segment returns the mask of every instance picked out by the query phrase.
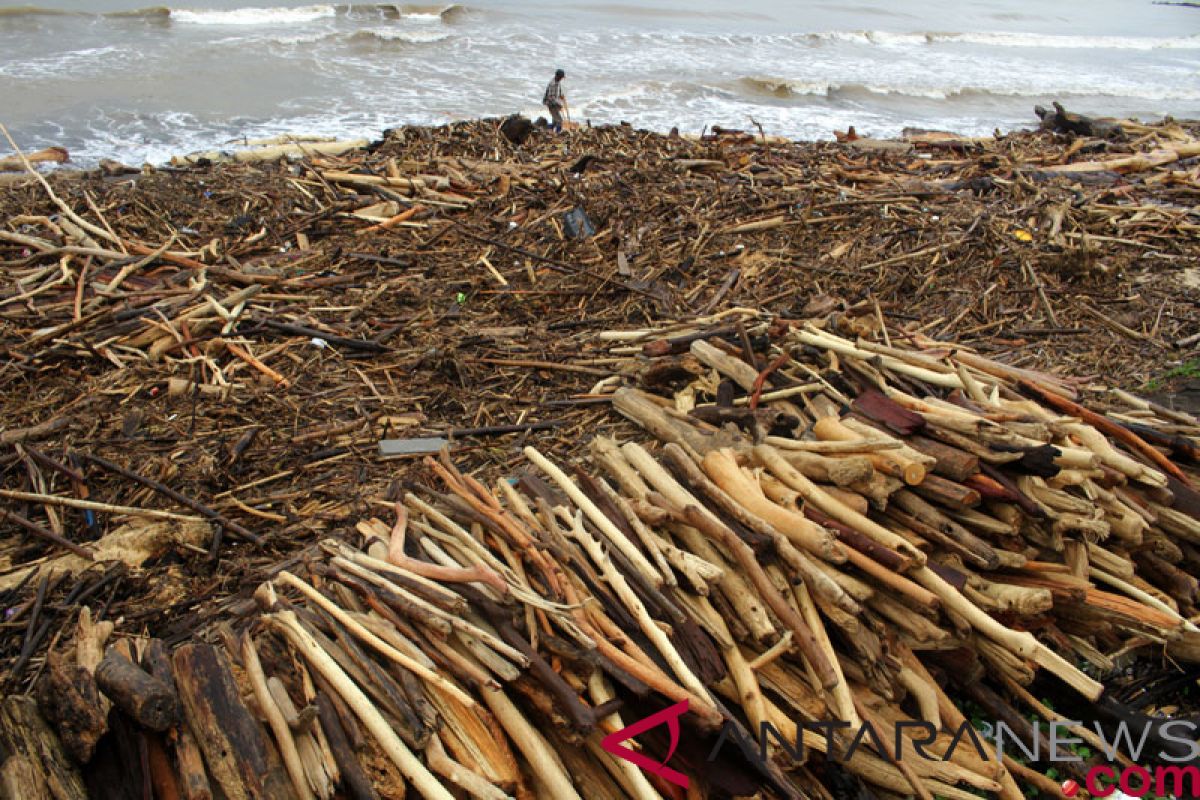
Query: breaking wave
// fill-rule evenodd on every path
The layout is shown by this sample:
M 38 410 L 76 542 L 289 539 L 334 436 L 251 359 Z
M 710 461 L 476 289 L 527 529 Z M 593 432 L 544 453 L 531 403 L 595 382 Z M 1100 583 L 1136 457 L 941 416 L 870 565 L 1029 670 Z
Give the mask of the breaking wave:
M 203 25 L 253 25 L 257 26 L 302 23 L 335 16 L 337 11 L 334 5 L 312 5 L 292 8 L 286 7 L 248 7 L 225 10 L 200 10 L 172 9 L 170 15 L 173 22 Z
M 23 80 L 33 80 L 44 77 L 66 74 L 84 74 L 96 70 L 111 59 L 120 59 L 127 63 L 137 56 L 125 48 L 114 46 L 88 48 L 51 55 L 4 63 L 0 61 L 0 78 Z
M 258 26 L 305 23 L 340 15 L 375 14 L 388 18 L 454 22 L 468 13 L 468 8 L 458 4 L 427 5 L 417 4 L 315 4 L 306 6 L 290 7 L 250 6 L 230 9 L 174 8 L 158 6 L 95 14 L 91 12 L 68 10 L 29 5 L 8 7 L 0 7 L 0 20 L 42 16 L 168 19 L 177 22 L 197 25 Z
M 1200 34 L 1178 37 L 1077 36 L 1054 34 L 1036 34 L 1024 33 L 987 32 L 973 33 L 932 34 L 932 42 L 956 42 L 1007 47 L 1135 50 L 1178 49 L 1200 49 Z
M 370 29 L 358 31 L 346 37 L 349 41 L 358 42 L 382 42 L 386 43 L 399 42 L 413 44 L 428 44 L 442 41 L 452 38 L 454 34 L 437 29 L 423 30 Z
M 109 12 L 102 15 L 109 18 L 134 18 L 157 19 L 166 19 L 170 17 L 172 12 L 170 8 L 163 6 L 158 6 L 125 11 Z
M 459 4 L 439 5 L 427 5 L 405 4 L 397 7 L 401 17 L 410 18 L 426 17 L 432 20 L 436 18 L 444 22 L 452 22 L 462 17 L 468 12 L 467 8 Z
M 832 88 L 831 84 L 819 82 L 805 83 L 767 77 L 742 77 L 738 82 L 742 90 L 751 95 L 770 96 L 782 99 L 799 96 L 810 96 L 827 95 Z
M 739 20 L 769 20 L 773 18 L 766 14 L 747 11 L 706 11 L 689 8 L 676 9 L 659 7 L 646 7 L 629 3 L 580 4 L 573 7 L 580 10 L 608 14 L 620 15 L 624 17 L 658 18 L 665 19 L 693 19 L 697 18 Z
M 1143 50 L 1168 49 L 1200 49 L 1200 34 L 1176 37 L 1078 36 L 1070 35 L 1011 32 L 899 32 L 876 30 L 851 30 L 847 31 L 828 31 L 803 35 L 805 39 L 818 44 L 828 42 L 888 46 L 918 46 L 944 44 L 972 44 L 1000 47 L 1027 48 Z
M 34 6 L 25 6 L 0 7 L 0 18 L 11 17 L 9 18 L 22 17 L 49 16 L 74 16 L 87 15 L 87 12 L 75 11 Z
M 753 97 L 771 97 L 779 99 L 810 97 L 822 97 L 832 100 L 865 100 L 882 96 L 904 97 L 944 101 L 996 98 L 1043 98 L 1049 95 L 1062 98 L 1073 97 L 1094 97 L 1114 94 L 1108 84 L 1084 85 L 1054 89 L 1048 86 L 983 87 L 979 86 L 941 87 L 908 84 L 871 84 L 855 82 L 812 82 L 760 76 L 749 76 L 736 80 L 736 93 Z M 1170 100 L 1191 101 L 1200 100 L 1200 89 L 1164 89 L 1156 91 L 1147 87 L 1139 87 L 1138 96 L 1146 99 L 1165 101 Z

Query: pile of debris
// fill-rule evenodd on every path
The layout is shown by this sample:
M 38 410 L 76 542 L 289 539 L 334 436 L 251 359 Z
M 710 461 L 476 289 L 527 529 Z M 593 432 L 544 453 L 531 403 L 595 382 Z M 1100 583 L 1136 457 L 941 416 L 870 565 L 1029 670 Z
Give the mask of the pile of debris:
M 734 792 L 760 784 L 783 796 L 857 780 L 904 795 L 917 784 L 940 796 L 1051 785 L 1019 763 L 893 764 L 885 749 L 756 765 L 701 766 L 715 734 L 822 719 L 936 722 L 952 736 L 965 705 L 1016 725 L 1032 704 L 1035 666 L 1066 680 L 1089 705 L 1129 661 L 1158 651 L 1192 662 L 1197 515 L 1188 484 L 1197 431 L 1192 415 L 1122 392 L 1187 361 L 1196 348 L 1197 127 L 1132 123 L 1093 140 L 1033 132 L 980 140 L 914 131 L 906 141 L 796 144 L 725 130 L 694 140 L 611 127 L 509 143 L 491 121 L 398 131 L 364 149 L 297 143 L 298 163 L 206 157 L 187 166 L 31 178 L 0 196 L 0 410 L 0 590 L 8 614 L 0 636 L 6 691 L 33 693 L 62 736 L 49 736 L 26 700 L 9 698 L 5 753 L 60 752 L 36 737 L 67 745 L 58 778 L 141 796 L 140 780 L 219 785 L 229 797 L 291 791 L 298 753 L 308 791 L 395 794 L 402 780 L 425 792 L 427 771 L 472 796 L 550 792 L 568 775 L 587 797 L 672 791 L 599 746 L 604 733 L 686 698 L 692 780 Z M 33 757 L 11 761 L 7 781 L 56 770 Z M 575 461 L 575 495 L 548 468 Z M 371 754 L 364 778 L 345 763 L 347 752 Z M 468 475 L 519 477 L 488 492 Z M 453 455 L 424 467 L 418 457 L 446 446 Z
M 125 716 L 114 732 L 117 754 L 148 750 L 150 779 L 168 796 L 213 783 L 228 797 L 333 797 L 338 784 L 354 797 L 399 796 L 407 785 L 420 797 L 668 797 L 686 783 L 696 796 L 839 797 L 860 781 L 879 796 L 970 798 L 977 792 L 1018 800 L 1025 785 L 1043 796 L 1066 796 L 1041 765 L 960 744 L 974 708 L 1005 724 L 1026 747 L 1047 754 L 1044 723 L 1055 722 L 1093 748 L 1091 757 L 1052 765 L 1082 785 L 1093 764 L 1130 763 L 1128 752 L 1106 756 L 1101 732 L 1066 720 L 1132 714 L 1105 694 L 1103 679 L 1130 663 L 1200 662 L 1200 630 L 1194 625 L 1200 568 L 1200 494 L 1195 489 L 1200 420 L 1124 394 L 1102 413 L 1080 404 L 1070 383 L 919 336 L 858 321 L 855 340 L 838 335 L 838 318 L 817 325 L 736 311 L 707 322 L 603 333 L 599 338 L 616 355 L 641 354 L 635 383 L 611 392 L 612 407 L 639 428 L 626 442 L 596 436 L 585 460 L 568 465 L 528 445 L 516 474 L 486 483 L 457 469 L 446 452 L 423 463 L 432 484 L 404 493 L 388 522 L 375 515 L 357 522 L 357 544 L 329 538 L 274 569 L 253 594 L 259 606 L 212 630 L 212 643 L 186 643 L 169 658 L 161 640 L 127 639 L 100 660 L 106 634 L 85 612 L 71 659 L 51 659 L 41 703 L 72 754 L 88 761 L 110 723 L 95 685 Z M 627 725 L 670 708 L 678 726 L 668 749 L 652 734 L 639 740 L 640 751 L 614 749 Z M 1058 713 L 1029 688 L 1040 671 L 1052 675 L 1085 716 Z M 754 757 L 762 730 L 774 731 L 763 760 Z M 80 780 L 68 769 L 51 780 Z

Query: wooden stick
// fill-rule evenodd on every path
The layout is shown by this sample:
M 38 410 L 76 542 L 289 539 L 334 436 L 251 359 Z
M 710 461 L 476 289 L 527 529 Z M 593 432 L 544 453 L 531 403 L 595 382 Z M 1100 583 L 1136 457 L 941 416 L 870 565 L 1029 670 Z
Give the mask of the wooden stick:
M 1088 572 L 1089 576 L 1101 583 L 1108 584 L 1141 603 L 1150 607 L 1164 614 L 1176 624 L 1193 633 L 1200 633 L 1200 629 L 1193 623 L 1185 618 L 1167 604 L 1140 588 L 1122 579 L 1091 566 Z
M 517 748 L 525 756 L 526 762 L 546 786 L 554 800 L 582 800 L 575 788 L 565 767 L 540 733 L 524 717 L 503 691 L 483 690 L 481 693 L 484 701 Z
M 838 714 L 838 718 L 849 721 L 854 728 L 859 727 L 861 722 L 857 715 L 850 685 L 846 679 L 834 648 L 816 605 L 807 587 L 802 584 L 792 588 L 802 615 L 824 652 L 829 655 L 830 665 L 836 674 L 837 682 L 830 690 L 833 701 L 831 708 Z
M 446 752 L 439 737 L 435 734 L 430 740 L 425 752 L 430 769 L 443 777 L 448 781 L 479 800 L 511 800 L 508 794 L 492 784 L 484 777 L 470 770 L 450 757 Z
M 1128 478 L 1158 489 L 1166 489 L 1173 478 L 1115 448 L 1105 436 L 1092 426 L 1082 423 L 1060 423 L 1058 427 L 1079 441 L 1091 451 L 1099 456 L 1102 471 L 1107 468 Z
M 11 783 L 15 777 L 8 773 L 8 766 L 14 757 L 24 760 L 17 777 L 27 778 L 33 775 L 38 783 L 18 785 L 16 793 L 7 796 L 15 798 L 37 797 L 34 793 L 39 787 L 45 791 L 44 797 L 59 800 L 63 798 L 84 798 L 89 796 L 78 766 L 65 751 L 59 738 L 43 718 L 33 697 L 26 695 L 12 694 L 0 700 L 0 743 L 8 757 L 5 763 L 4 784 Z M 0 788 L 8 788 L 1 783 Z
M 321 725 L 342 777 L 342 787 L 351 800 L 379 800 L 378 796 L 359 762 L 358 754 L 353 750 L 332 701 L 329 696 L 322 692 L 317 694 L 315 701 Z
M 470 583 L 478 582 L 493 587 L 502 597 L 509 594 L 509 586 L 498 573 L 483 565 L 477 565 L 467 568 L 446 567 L 407 556 L 404 552 L 404 530 L 407 524 L 407 513 L 402 502 L 397 501 L 394 506 L 398 518 L 392 530 L 388 550 L 388 561 L 392 564 L 423 577 L 453 583 L 457 582 Z
M 334 540 L 325 540 L 320 544 L 323 550 L 333 556 L 337 556 L 365 568 L 388 581 L 385 585 L 389 588 L 393 583 L 405 586 L 413 592 L 447 610 L 462 612 L 469 607 L 466 598 L 449 588 L 426 577 L 410 572 L 387 561 L 353 548 L 340 541 Z M 385 549 L 381 543 L 371 547 L 370 551 L 385 556 Z M 421 529 L 427 528 L 426 523 L 418 522 L 413 526 Z M 386 529 L 380 521 L 377 530 L 381 532 Z M 369 527 L 360 522 L 360 532 Z
M 288 640 L 341 696 L 375 738 L 385 753 L 421 796 L 430 800 L 455 800 L 442 785 L 412 753 L 372 703 L 337 664 L 303 628 L 293 611 L 284 610 L 265 616 L 267 620 L 279 630 Z
M 661 541 L 657 535 L 648 529 L 630 506 L 627 500 L 612 488 L 606 480 L 596 480 L 595 484 L 604 496 L 622 515 L 652 559 L 658 572 L 662 577 L 663 584 L 670 586 L 677 586 L 677 581 L 664 553 Z
M 765 445 L 757 445 L 752 450 L 755 461 L 768 469 L 784 483 L 793 489 L 823 512 L 885 546 L 909 555 L 915 564 L 925 564 L 925 554 L 903 538 L 844 505 L 819 488 L 782 458 L 775 449 Z
M 838 440 L 801 440 L 775 436 L 766 436 L 763 442 L 779 449 L 830 455 L 857 454 L 893 450 L 903 448 L 903 443 L 897 440 L 870 439 L 860 438 L 846 441 Z
M 684 521 L 723 544 L 750 578 L 759 594 L 776 615 L 794 635 L 794 640 L 809 661 L 823 686 L 827 689 L 835 688 L 841 679 L 833 664 L 836 659 L 831 647 L 823 646 L 803 619 L 784 599 L 758 562 L 752 550 L 727 527 L 692 505 L 677 510 Z
M 980 503 L 981 499 L 979 492 L 971 487 L 951 481 L 936 475 L 927 475 L 920 485 L 912 490 L 939 504 L 955 510 L 960 510 L 974 507 Z
M 714 731 L 722 725 L 725 717 L 708 695 L 696 695 L 673 681 L 646 656 L 628 643 L 625 636 L 600 613 L 594 612 L 592 616 L 604 630 L 598 630 L 583 612 L 581 599 L 569 582 L 564 587 L 565 598 L 573 609 L 572 613 L 580 628 L 590 639 L 595 648 L 618 669 L 675 702 L 688 701 L 690 712 L 695 713 L 701 726 L 708 730 Z M 637 654 L 632 655 L 617 647 L 613 642 L 625 642 L 625 646 Z
M 609 770 L 622 784 L 627 793 L 635 800 L 662 800 L 659 794 L 650 783 L 645 772 L 635 765 L 623 759 L 616 758 L 600 747 L 599 736 L 593 736 L 587 743 L 588 749 L 594 758 L 602 761 Z M 601 672 L 595 672 L 588 678 L 588 690 L 594 705 L 606 704 L 615 699 L 611 688 Z M 615 711 L 606 718 L 604 731 L 609 732 L 619 730 L 625 726 L 619 714 Z
M 27 155 L 23 158 L 11 156 L 0 157 L 0 171 L 18 170 L 23 168 L 25 161 L 32 163 L 52 162 L 61 164 L 69 161 L 69 153 L 65 148 L 58 146 L 51 146 Z
M 137 262 L 124 266 L 117 274 L 101 291 L 110 294 L 114 292 L 128 276 L 152 263 L 161 256 L 175 243 L 177 237 L 174 233 L 167 243 Z M 79 300 L 82 295 L 77 295 L 77 309 Z M 76 319 L 81 316 L 77 312 Z M 81 274 L 81 285 L 82 283 L 82 272 Z
M 185 720 L 181 720 L 167 732 L 166 741 L 174 752 L 178 789 L 183 800 L 212 800 L 212 792 L 203 763 L 203 757 L 189 724 Z M 160 639 L 151 639 L 143 651 L 142 666 L 174 692 L 177 706 L 179 701 L 172 670 L 171 661 L 165 645 Z
M 364 229 L 357 231 L 356 235 L 360 236 L 371 233 L 387 230 L 400 223 L 408 220 L 424 209 L 419 205 L 414 205 L 409 208 L 382 222 Z
M 342 609 L 312 587 L 288 571 L 281 571 L 275 579 L 298 590 L 307 598 L 322 608 L 356 636 L 391 660 L 442 690 L 450 694 L 469 708 L 476 706 L 475 700 L 449 681 L 423 664 L 400 652 L 369 631 Z
M 928 384 L 945 387 L 962 389 L 961 381 L 952 370 L 947 373 L 913 365 L 892 356 L 881 354 L 874 354 L 860 349 L 851 342 L 809 325 L 802 331 L 792 331 L 791 336 L 800 343 L 832 351 L 844 356 L 869 362 L 875 358 L 880 359 L 887 368 L 895 372 L 916 378 Z
M 780 454 L 800 472 L 815 481 L 846 487 L 871 479 L 875 472 L 872 462 L 865 456 L 854 454 L 831 457 L 802 450 L 791 450 L 779 447 Z M 778 437 L 766 437 L 767 444 Z
M 759 373 L 757 369 L 744 361 L 721 350 L 704 340 L 694 340 L 690 346 L 690 351 L 702 363 L 716 370 L 723 375 L 731 379 L 747 392 L 753 392 Z
M 554 481 L 578 508 L 582 510 L 595 527 L 627 558 L 640 573 L 656 587 L 661 587 L 663 583 L 662 577 L 649 561 L 628 538 L 565 473 L 532 446 L 526 446 L 523 451 L 526 457 Z
M 928 567 L 921 567 L 913 571 L 913 578 L 940 597 L 946 608 L 960 616 L 985 635 L 1021 656 L 1032 660 L 1052 672 L 1086 697 L 1094 701 L 1102 695 L 1104 686 L 1081 672 L 1060 656 L 1044 646 L 1030 633 L 1016 631 L 1006 627 L 986 614 Z
M 116 505 L 73 498 L 10 490 L 0 490 L 0 497 L 22 501 L 69 507 L 127 515 L 190 522 L 205 521 L 200 517 L 153 509 L 147 509 Z
M 0 445 L 10 445 L 45 438 L 71 425 L 71 418 L 66 416 L 59 416 L 39 424 L 22 428 L 10 428 L 0 432 Z
M 754 599 L 754 593 L 741 575 L 735 570 L 725 567 L 726 561 L 698 531 L 688 526 L 679 526 L 676 533 L 689 550 L 697 554 L 710 563 L 722 567 L 723 573 L 718 585 L 723 593 L 736 610 L 742 623 L 749 627 L 755 637 L 761 640 L 774 638 L 777 632 L 765 608 Z M 622 446 L 621 453 L 635 469 L 652 484 L 653 488 L 679 508 L 692 504 L 704 509 L 697 499 L 676 481 L 651 455 L 633 441 Z
M 231 353 L 241 359 L 264 375 L 270 378 L 279 386 L 283 388 L 288 388 L 291 384 L 286 378 L 276 371 L 265 364 L 245 349 L 231 342 L 226 341 L 225 346 Z
M 272 696 L 254 644 L 248 631 L 242 636 L 242 651 L 243 661 L 255 699 L 271 730 L 274 735 L 294 790 L 301 800 L 315 800 L 304 773 L 304 768 L 291 731 L 278 706 Z
M 770 538 L 779 554 L 817 594 L 851 614 L 858 614 L 860 610 L 854 600 L 823 572 L 803 553 L 796 549 L 786 537 L 770 523 L 751 513 L 718 486 L 709 480 L 681 448 L 669 443 L 663 450 L 664 457 L 694 486 L 700 487 L 708 498 L 714 500 L 720 508 L 735 521 Z M 842 548 L 831 542 L 825 557 L 833 563 L 842 563 L 847 558 Z
M 664 658 L 683 686 L 693 693 L 703 698 L 709 698 L 708 691 L 684 661 L 664 631 L 649 614 L 622 574 L 615 567 L 595 539 L 580 523 L 577 516 L 572 525 L 571 534 L 582 546 L 599 569 L 607 582 L 638 623 L 642 631 Z
M 0 523 L 11 521 L 41 538 L 60 546 L 89 561 L 95 560 L 95 556 L 90 550 L 55 533 L 44 528 L 40 525 L 9 509 L 0 509 Z
M 703 458 L 702 467 L 714 484 L 752 514 L 764 520 L 789 539 L 793 544 L 826 560 L 841 561 L 845 558 L 842 548 L 832 536 L 799 513 L 780 506 L 767 498 L 760 485 L 743 473 L 731 451 L 725 450 L 713 450 Z
M 1001 557 L 996 549 L 910 490 L 906 489 L 893 494 L 894 505 L 910 514 L 925 527 L 915 529 L 919 533 L 933 539 L 940 544 L 958 551 L 976 565 L 989 570 L 997 569 L 1001 564 Z M 898 518 L 893 508 L 889 506 L 888 514 Z
M 892 570 L 852 547 L 848 549 L 850 563 L 883 585 L 908 597 L 917 602 L 921 607 L 936 608 L 940 606 L 940 601 L 936 595 L 896 571 Z
M 158 732 L 164 731 L 177 721 L 178 715 L 175 693 L 172 688 L 144 670 L 114 649 L 110 649 L 95 670 L 95 679 L 98 688 L 113 701 L 114 705 L 147 729 Z
M 427 622 L 439 619 L 444 620 L 447 626 L 445 630 L 456 630 L 482 642 L 489 648 L 496 651 L 505 658 L 515 662 L 523 667 L 527 665 L 527 660 L 521 652 L 506 644 L 495 636 L 464 618 L 462 614 L 448 612 L 383 577 L 344 558 L 337 556 L 330 562 L 335 566 L 376 585 L 383 587 L 392 595 L 400 598 L 408 604 L 410 611 Z
M 266 681 L 271 696 L 295 738 L 297 749 L 308 785 L 316 797 L 325 800 L 332 798 L 341 774 L 320 724 L 314 724 L 316 707 L 309 705 L 302 716 L 297 710 L 283 682 L 277 677 L 273 676 Z M 306 696 L 311 692 L 315 701 L 315 691 L 311 687 L 311 680 L 306 671 L 301 670 Z
M 1189 488 L 1195 488 L 1185 473 L 1158 450 L 1124 427 L 1074 402 L 1049 391 L 1030 380 L 1024 378 L 1020 384 L 1048 405 L 1061 412 L 1075 416 L 1098 430 L 1128 446 L 1174 477 Z
M 706 452 L 716 444 L 714 437 L 701 432 L 690 422 L 683 422 L 674 418 L 649 398 L 646 394 L 634 389 L 624 387 L 614 392 L 612 403 L 615 410 L 632 420 L 663 442 L 676 443 L 685 449 L 689 455 L 698 460 L 702 453 Z
M 896 452 L 871 452 L 866 456 L 878 470 L 900 477 L 910 486 L 919 484 L 924 480 L 926 473 L 925 466 Z M 819 438 L 829 441 L 843 441 L 850 442 L 863 441 L 864 437 L 858 432 L 851 429 L 834 417 L 822 417 L 814 422 L 813 431 Z
M 933 796 L 920 778 L 916 775 L 909 761 L 897 758 L 888 736 L 884 734 L 879 737 L 879 742 L 884 751 L 882 755 L 903 774 L 918 797 L 922 800 L 933 800 Z M 861 717 L 870 724 L 876 730 L 886 730 L 886 726 L 882 726 L 872 713 L 859 699 L 855 698 L 855 705 Z
M 216 648 L 205 644 L 187 644 L 175 651 L 172 658 L 176 683 L 187 720 L 204 755 L 204 759 L 215 782 L 229 800 L 282 800 L 291 796 L 288 779 L 257 723 L 243 704 L 227 660 Z
M 4 124 L 0 124 L 0 130 L 6 138 L 28 173 L 40 183 L 50 199 L 66 217 L 88 232 L 105 240 L 122 246 L 124 242 L 108 231 L 87 221 L 75 213 L 68 204 L 61 200 L 55 193 L 46 180 L 31 164 L 12 138 Z
M 227 531 L 256 544 L 263 543 L 261 537 L 203 503 L 192 499 L 156 480 L 151 479 L 94 454 L 82 453 L 83 458 L 94 463 L 103 468 L 148 487 L 161 494 L 186 506 L 223 526 Z

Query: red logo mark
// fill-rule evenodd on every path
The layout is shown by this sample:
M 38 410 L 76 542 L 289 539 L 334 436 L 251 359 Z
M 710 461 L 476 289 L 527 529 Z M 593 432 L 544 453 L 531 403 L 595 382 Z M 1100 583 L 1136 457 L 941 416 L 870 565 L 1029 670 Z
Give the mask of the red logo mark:
M 666 766 L 666 762 L 670 760 L 678 744 L 680 735 L 679 717 L 688 711 L 688 701 L 684 700 L 647 717 L 629 726 L 605 736 L 601 742 L 602 749 L 617 757 L 630 762 L 648 772 L 685 789 L 689 787 L 689 778 L 681 773 Z M 661 763 L 623 745 L 622 743 L 663 723 L 667 725 L 670 741 L 670 745 L 666 756 Z
M 1078 792 L 1080 787 L 1078 783 L 1072 779 L 1068 779 L 1062 783 L 1061 787 L 1064 794 L 1068 797 L 1074 797 Z

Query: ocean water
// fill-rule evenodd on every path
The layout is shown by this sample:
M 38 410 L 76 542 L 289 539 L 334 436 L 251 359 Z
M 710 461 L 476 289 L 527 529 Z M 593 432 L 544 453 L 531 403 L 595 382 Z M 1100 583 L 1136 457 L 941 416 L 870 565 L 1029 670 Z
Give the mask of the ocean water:
M 568 71 L 566 89 L 575 119 L 695 133 L 715 124 L 807 139 L 831 138 L 833 130 L 852 125 L 862 134 L 890 137 L 908 125 L 981 134 L 1034 125 L 1033 105 L 1057 99 L 1079 112 L 1140 117 L 1200 117 L 1200 9 L 1143 0 L 746 0 L 735 4 L 710 0 L 531 0 L 465 0 L 463 5 L 333 4 L 260 0 L 176 0 L 179 6 L 138 8 L 126 0 L 41 0 L 39 5 L 0 4 L 0 117 L 24 148 L 65 145 L 80 165 L 110 156 L 133 164 L 162 162 L 172 155 L 285 133 L 377 137 L 385 127 L 521 112 L 536 116 L 544 86 L 558 66 Z

